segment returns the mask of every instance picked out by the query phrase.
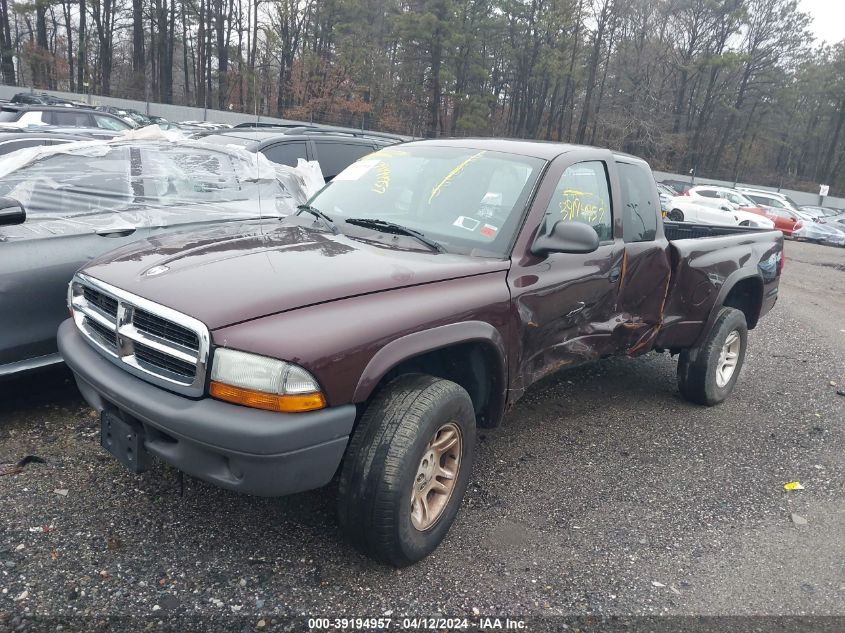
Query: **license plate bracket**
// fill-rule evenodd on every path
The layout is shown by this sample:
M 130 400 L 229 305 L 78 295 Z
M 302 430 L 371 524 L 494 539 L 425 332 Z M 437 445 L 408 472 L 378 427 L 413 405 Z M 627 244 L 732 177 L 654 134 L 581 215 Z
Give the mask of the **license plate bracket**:
M 115 411 L 107 409 L 101 413 L 101 431 L 100 438 L 101 446 L 105 449 L 128 469 L 135 473 L 141 473 L 148 469 L 150 464 L 150 456 L 143 444 L 144 434 L 142 425 L 136 421 L 122 415 Z

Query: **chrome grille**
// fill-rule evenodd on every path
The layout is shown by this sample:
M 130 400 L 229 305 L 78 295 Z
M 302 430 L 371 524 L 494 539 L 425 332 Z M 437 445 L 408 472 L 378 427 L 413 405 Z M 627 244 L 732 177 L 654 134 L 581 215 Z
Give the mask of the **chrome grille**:
M 69 301 L 77 327 L 90 342 L 105 356 L 131 373 L 172 390 L 188 395 L 199 396 L 203 394 L 210 339 L 207 327 L 197 320 L 79 273 L 71 282 Z
M 134 312 L 133 322 L 136 328 L 140 331 L 170 341 L 174 342 L 188 349 L 195 350 L 199 350 L 199 341 L 197 333 L 187 328 L 173 323 L 146 311 L 136 308 Z

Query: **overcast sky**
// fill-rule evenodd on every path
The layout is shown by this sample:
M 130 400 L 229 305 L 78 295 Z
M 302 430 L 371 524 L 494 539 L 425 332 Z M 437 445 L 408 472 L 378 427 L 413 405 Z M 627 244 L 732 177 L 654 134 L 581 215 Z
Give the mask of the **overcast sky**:
M 811 28 L 818 41 L 825 40 L 829 43 L 836 43 L 845 38 L 845 0 L 801 0 L 801 8 L 814 18 Z

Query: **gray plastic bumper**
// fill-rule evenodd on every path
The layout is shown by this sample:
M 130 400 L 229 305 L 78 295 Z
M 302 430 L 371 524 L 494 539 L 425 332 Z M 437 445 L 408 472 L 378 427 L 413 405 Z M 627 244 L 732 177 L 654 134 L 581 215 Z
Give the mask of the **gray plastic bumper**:
M 339 466 L 355 421 L 356 407 L 350 404 L 307 413 L 291 414 L 269 412 L 226 403 L 209 398 L 195 400 L 169 392 L 125 372 L 104 358 L 85 341 L 70 319 L 60 326 L 58 333 L 59 351 L 74 374 L 83 397 L 97 412 L 112 407 L 140 423 L 144 430 L 144 445 L 147 450 L 186 473 L 222 487 L 254 495 L 279 496 L 321 487 L 330 481 Z

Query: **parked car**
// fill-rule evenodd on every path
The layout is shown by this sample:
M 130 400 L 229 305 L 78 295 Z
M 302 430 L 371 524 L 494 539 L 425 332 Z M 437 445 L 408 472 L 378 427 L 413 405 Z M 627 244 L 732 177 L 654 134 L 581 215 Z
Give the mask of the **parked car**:
M 282 169 L 243 151 L 183 141 L 120 139 L 94 144 L 90 142 L 24 149 L 0 159 L 0 255 L 0 377 L 60 362 L 55 343 L 55 331 L 66 314 L 66 287 L 75 270 L 97 255 L 140 239 L 152 239 L 157 235 L 199 227 L 216 227 L 220 247 L 226 244 L 226 225 L 269 216 L 277 219 L 295 210 L 296 205 L 305 201 L 306 192 L 294 182 L 282 179 Z
M 133 128 L 130 124 L 117 117 L 110 114 L 86 108 L 55 106 L 26 106 L 4 105 L 0 111 L 0 125 L 14 125 L 18 127 L 52 125 L 65 127 L 84 128 L 99 128 L 112 131 L 124 131 Z
M 746 226 L 758 228 L 773 229 L 775 225 L 773 221 L 762 215 L 750 212 L 737 210 L 731 210 L 731 206 L 727 201 L 721 206 L 713 206 L 691 196 L 684 195 L 672 198 L 668 205 L 670 209 L 666 215 L 667 219 L 678 222 L 696 222 L 705 224 Z
M 803 212 L 813 217 L 817 222 L 825 222 L 826 218 L 834 217 L 841 214 L 842 212 L 831 208 L 819 206 L 807 205 L 802 205 L 799 209 L 799 211 Z
M 124 121 L 132 127 L 143 127 L 152 124 L 151 119 L 138 111 L 130 108 L 120 108 L 113 106 L 100 105 L 95 108 L 98 111 L 109 113 L 119 118 Z
M 730 188 L 712 185 L 701 185 L 690 188 L 685 195 L 689 196 L 696 201 L 706 205 L 729 210 L 751 209 L 752 208 L 759 209 L 759 206 L 740 192 Z
M 748 334 L 777 301 L 784 237 L 776 231 L 662 222 L 653 175 L 644 160 L 596 148 L 498 139 L 440 139 L 388 147 L 347 167 L 293 216 L 221 239 L 217 233 L 184 233 L 122 249 L 88 264 L 75 276 L 68 295 L 73 317 L 59 327 L 58 344 L 87 402 L 101 413 L 101 444 L 135 473 L 146 469 L 152 454 L 189 474 L 229 489 L 273 497 L 326 485 L 339 469 L 338 506 L 341 530 L 358 547 L 379 560 L 401 567 L 435 550 L 453 522 L 470 478 L 477 426 L 494 426 L 533 383 L 551 373 L 613 354 L 635 356 L 656 349 L 680 354 L 678 373 L 681 394 L 692 402 L 711 406 L 725 400 L 733 390 L 744 361 Z
M 825 244 L 840 246 L 845 246 L 845 230 L 841 229 L 836 223 L 823 223 L 816 221 L 816 219 L 802 211 L 793 212 L 802 220 L 802 227 L 793 232 L 793 237 L 799 239 Z
M 792 236 L 794 232 L 803 227 L 803 222 L 796 212 L 786 208 L 779 208 L 761 205 L 756 212 L 768 218 L 774 222 L 776 229 L 781 231 L 786 236 Z
M 339 131 L 300 126 L 296 127 L 255 128 L 234 128 L 230 130 L 199 136 L 198 140 L 215 145 L 236 145 L 253 152 L 260 152 L 276 163 L 292 166 L 297 164 L 298 159 L 313 160 L 319 162 L 325 179 L 329 181 L 351 164 L 366 155 L 385 146 L 399 142 L 402 137 L 374 132 L 350 131 Z
M 671 209 L 671 200 L 679 194 L 669 186 L 662 183 L 656 183 L 662 212 L 664 217 Z
M 767 190 L 744 187 L 737 187 L 737 190 L 759 204 L 779 208 L 787 208 L 798 211 L 799 205 L 786 194 Z
M 14 95 L 11 100 L 11 103 L 16 104 L 45 105 L 51 105 L 72 106 L 75 104 L 71 101 L 63 98 L 53 96 L 46 93 L 34 93 L 22 92 Z
M 659 182 L 663 184 L 670 187 L 678 193 L 675 195 L 682 195 L 688 191 L 693 185 L 693 184 L 689 182 L 671 179 L 665 179 Z

